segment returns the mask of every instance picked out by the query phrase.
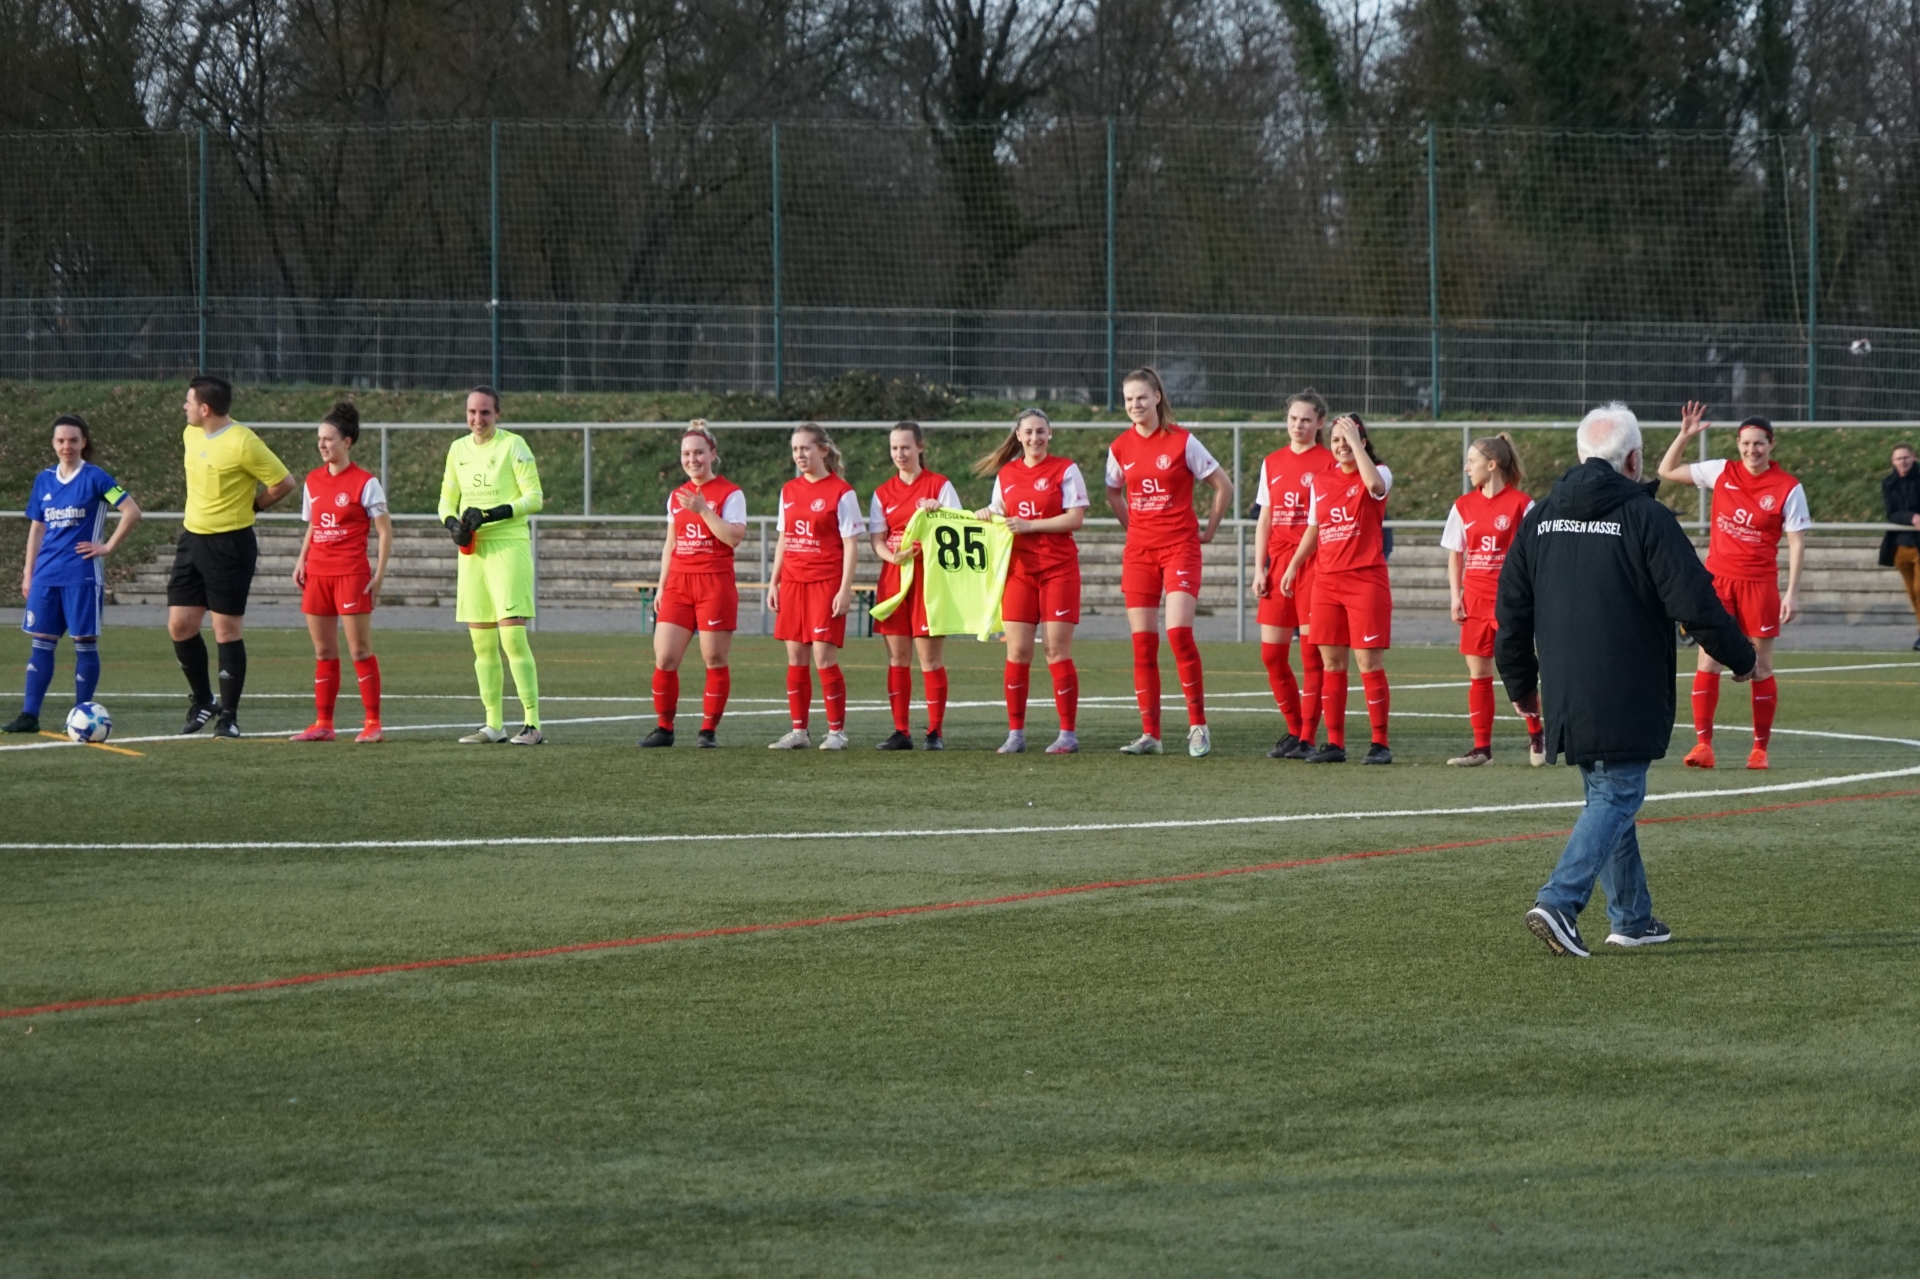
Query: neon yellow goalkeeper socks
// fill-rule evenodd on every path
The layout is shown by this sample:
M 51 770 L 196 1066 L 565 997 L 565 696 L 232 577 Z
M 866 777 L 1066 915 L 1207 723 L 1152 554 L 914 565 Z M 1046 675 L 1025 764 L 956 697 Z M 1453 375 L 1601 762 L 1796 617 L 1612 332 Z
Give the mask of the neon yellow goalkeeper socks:
M 477 628 L 469 631 L 475 655 L 475 672 L 488 727 L 498 730 L 503 729 L 503 674 L 499 641 L 495 629 Z
M 538 677 L 537 669 L 524 626 L 502 626 L 497 630 L 513 677 L 517 694 L 523 705 L 524 723 L 536 727 L 540 725 Z

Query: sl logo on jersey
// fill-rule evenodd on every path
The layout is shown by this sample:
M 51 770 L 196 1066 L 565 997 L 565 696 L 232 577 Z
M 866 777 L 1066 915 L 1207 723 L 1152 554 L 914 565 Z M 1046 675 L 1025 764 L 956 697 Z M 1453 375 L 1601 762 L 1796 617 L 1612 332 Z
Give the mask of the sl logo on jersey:
M 819 512 L 824 510 L 826 504 L 823 498 L 815 498 L 811 503 L 810 509 L 815 512 Z
M 1163 470 L 1171 469 L 1172 461 L 1171 455 L 1161 454 L 1156 458 L 1155 463 L 1158 469 Z
M 1504 531 L 1510 527 L 1511 523 L 1510 517 L 1504 514 L 1500 514 L 1494 521 L 1495 528 L 1499 531 Z
M 336 494 L 335 501 L 335 505 L 343 508 L 349 504 L 349 499 L 347 493 L 341 492 Z
M 1775 497 L 1771 493 L 1763 496 L 1759 499 L 1759 505 L 1763 511 L 1771 511 L 1776 503 Z

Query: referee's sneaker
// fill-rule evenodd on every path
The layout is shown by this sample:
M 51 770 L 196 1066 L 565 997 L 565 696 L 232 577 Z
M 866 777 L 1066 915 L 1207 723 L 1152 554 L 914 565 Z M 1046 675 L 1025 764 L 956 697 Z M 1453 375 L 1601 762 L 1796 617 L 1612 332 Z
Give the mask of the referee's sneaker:
M 214 720 L 216 736 L 238 737 L 237 713 L 248 664 L 241 626 L 257 560 L 255 516 L 292 492 L 297 481 L 252 430 L 231 420 L 232 386 L 222 378 L 203 376 L 191 380 L 185 398 L 184 460 L 187 495 L 184 524 L 168 584 L 168 627 L 176 654 L 192 694 L 183 733 L 195 733 Z M 210 684 L 207 649 L 201 633 L 202 621 L 210 611 L 218 655 L 219 700 L 216 704 Z

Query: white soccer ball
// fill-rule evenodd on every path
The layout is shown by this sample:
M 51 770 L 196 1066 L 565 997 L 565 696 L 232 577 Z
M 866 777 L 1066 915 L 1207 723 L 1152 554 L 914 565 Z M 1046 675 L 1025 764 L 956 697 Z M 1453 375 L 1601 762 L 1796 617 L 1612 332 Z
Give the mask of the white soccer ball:
M 74 741 L 84 743 L 106 742 L 112 731 L 112 720 L 107 708 L 96 702 L 85 702 L 73 707 L 67 716 L 66 725 L 68 735 Z

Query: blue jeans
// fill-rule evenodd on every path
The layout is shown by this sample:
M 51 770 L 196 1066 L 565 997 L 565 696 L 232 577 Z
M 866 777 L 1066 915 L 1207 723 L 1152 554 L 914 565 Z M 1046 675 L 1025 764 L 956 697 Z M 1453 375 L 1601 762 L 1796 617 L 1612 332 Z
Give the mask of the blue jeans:
M 1636 834 L 1635 818 L 1645 798 L 1649 760 L 1580 765 L 1587 802 L 1552 876 L 1536 897 L 1539 902 L 1574 918 L 1587 905 L 1597 878 L 1608 899 L 1608 914 L 1615 931 L 1631 935 L 1643 930 L 1652 919 L 1652 908 Z

